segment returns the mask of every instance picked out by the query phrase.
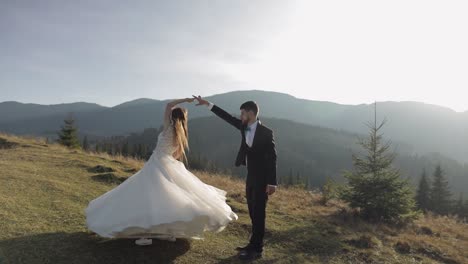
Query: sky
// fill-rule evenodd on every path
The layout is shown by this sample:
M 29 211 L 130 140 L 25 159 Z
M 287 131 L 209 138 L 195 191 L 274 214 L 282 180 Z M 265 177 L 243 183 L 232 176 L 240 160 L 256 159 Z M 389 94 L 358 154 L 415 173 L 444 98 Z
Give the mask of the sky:
M 0 0 L 0 101 L 18 101 L 26 103 L 54 104 L 83 101 L 112 106 L 138 98 L 164 99 L 186 97 L 195 94 L 205 96 L 237 90 L 257 89 L 287 93 L 299 98 L 350 104 L 370 103 L 376 101 L 416 101 L 445 106 L 457 111 L 468 111 L 468 102 L 463 95 L 468 88 L 468 1 L 374 1 L 301 1 L 247 0 L 191 1 L 49 0 L 38 1 Z

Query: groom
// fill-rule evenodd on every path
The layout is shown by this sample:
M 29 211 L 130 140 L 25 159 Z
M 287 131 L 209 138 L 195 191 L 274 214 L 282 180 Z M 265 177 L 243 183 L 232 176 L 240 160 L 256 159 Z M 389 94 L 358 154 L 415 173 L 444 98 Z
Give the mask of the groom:
M 193 96 L 198 101 L 198 105 L 207 105 L 212 112 L 236 128 L 241 132 L 242 139 L 235 163 L 236 167 L 242 165 L 247 166 L 246 191 L 247 202 L 252 225 L 252 233 L 249 243 L 244 247 L 235 248 L 240 251 L 239 258 L 247 260 L 258 258 L 262 256 L 263 246 L 263 239 L 265 231 L 265 213 L 268 196 L 273 194 L 277 188 L 276 173 L 276 164 L 277 156 L 273 131 L 269 128 L 263 125 L 258 118 L 259 107 L 254 101 L 247 101 L 240 106 L 240 119 L 233 116 L 214 104 L 203 99 L 199 96 Z

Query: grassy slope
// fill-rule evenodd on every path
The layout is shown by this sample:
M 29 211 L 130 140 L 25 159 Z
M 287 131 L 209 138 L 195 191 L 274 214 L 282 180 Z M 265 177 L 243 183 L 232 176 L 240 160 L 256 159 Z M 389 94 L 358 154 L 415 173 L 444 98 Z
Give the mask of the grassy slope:
M 46 144 L 41 140 L 0 134 L 0 263 L 163 263 L 167 262 L 184 263 L 237 263 L 235 247 L 246 243 L 249 235 L 250 224 L 245 199 L 243 182 L 223 175 L 214 175 L 202 172 L 193 172 L 207 183 L 228 191 L 228 202 L 240 217 L 219 234 L 207 233 L 204 241 L 179 239 L 175 242 L 154 240 L 153 246 L 143 247 L 135 246 L 132 239 L 103 239 L 87 231 L 83 211 L 89 201 L 116 186 L 118 182 L 105 182 L 106 176 L 89 170 L 97 165 L 113 167 L 115 177 L 128 177 L 143 165 L 142 161 L 70 150 L 54 144 Z M 277 193 L 270 198 L 267 208 L 267 231 L 265 239 L 265 257 L 257 263 L 409 263 L 468 263 L 468 226 L 457 222 L 451 218 L 423 217 L 412 226 L 402 229 L 381 225 L 367 224 L 349 214 L 345 206 L 336 200 L 325 206 L 319 205 L 320 194 L 312 194 L 300 189 L 280 187 Z M 403 246 L 395 247 L 399 241 Z

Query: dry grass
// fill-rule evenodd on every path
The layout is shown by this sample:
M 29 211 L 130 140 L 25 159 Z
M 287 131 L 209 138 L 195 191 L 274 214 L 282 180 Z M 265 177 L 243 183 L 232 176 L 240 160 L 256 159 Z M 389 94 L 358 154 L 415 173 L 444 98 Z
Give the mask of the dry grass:
M 117 186 L 118 182 L 99 181 L 97 176 L 103 175 L 90 170 L 98 165 L 111 168 L 116 179 L 128 177 L 143 166 L 144 161 L 118 156 L 74 150 L 55 144 L 46 144 L 44 139 L 20 137 L 0 133 L 0 263 L 200 263 L 237 263 L 235 247 L 246 243 L 249 235 L 250 225 L 245 197 L 245 186 L 243 181 L 229 176 L 193 171 L 201 180 L 228 192 L 228 203 L 239 216 L 239 220 L 231 223 L 221 234 L 207 233 L 204 241 L 178 240 L 174 243 L 158 240 L 150 247 L 137 247 L 128 239 L 102 239 L 86 230 L 83 210 L 90 200 Z M 257 263 L 468 263 L 468 226 L 451 217 L 424 216 L 411 225 L 404 228 L 394 227 L 382 224 L 369 224 L 354 216 L 352 211 L 341 201 L 331 200 L 326 207 L 320 204 L 321 195 L 295 187 L 287 188 L 280 186 L 276 194 L 270 197 L 267 208 L 267 231 L 265 237 L 265 257 Z

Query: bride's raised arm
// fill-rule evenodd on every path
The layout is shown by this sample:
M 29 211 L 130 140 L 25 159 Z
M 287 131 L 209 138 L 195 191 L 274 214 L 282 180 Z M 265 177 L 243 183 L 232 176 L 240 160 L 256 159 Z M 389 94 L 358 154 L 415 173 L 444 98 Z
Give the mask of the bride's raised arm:
M 172 109 L 175 106 L 181 103 L 188 102 L 190 103 L 194 101 L 194 98 L 185 98 L 181 99 L 178 99 L 168 102 L 165 109 L 163 121 L 164 123 L 164 129 L 165 129 L 169 126 L 170 122 L 171 115 Z

